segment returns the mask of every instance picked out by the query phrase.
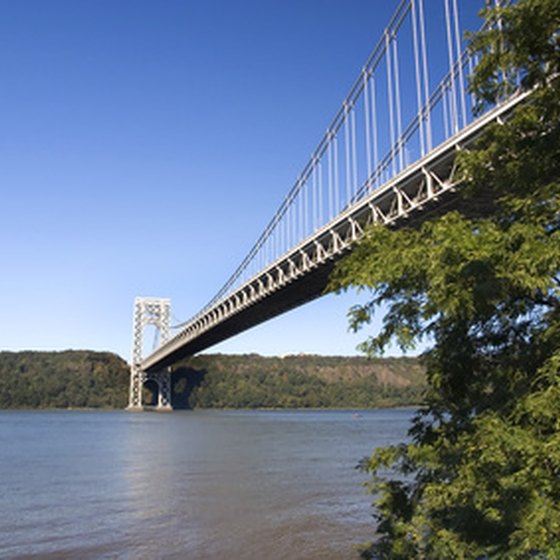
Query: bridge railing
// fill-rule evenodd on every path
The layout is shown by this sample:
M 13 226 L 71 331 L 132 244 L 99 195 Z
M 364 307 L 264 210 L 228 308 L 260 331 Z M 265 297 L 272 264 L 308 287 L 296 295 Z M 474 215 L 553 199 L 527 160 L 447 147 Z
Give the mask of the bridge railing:
M 184 325 L 202 316 L 285 254 L 323 228 L 340 214 L 354 205 L 472 122 L 475 112 L 474 100 L 467 90 L 468 78 L 477 62 L 467 51 L 462 36 L 461 14 L 458 0 L 438 0 L 440 11 L 435 5 L 437 0 L 430 0 L 430 18 L 426 18 L 424 0 L 401 0 L 392 18 L 339 110 L 299 176 L 258 240 L 226 283 L 204 308 Z M 475 2 L 468 0 L 468 10 L 476 9 Z

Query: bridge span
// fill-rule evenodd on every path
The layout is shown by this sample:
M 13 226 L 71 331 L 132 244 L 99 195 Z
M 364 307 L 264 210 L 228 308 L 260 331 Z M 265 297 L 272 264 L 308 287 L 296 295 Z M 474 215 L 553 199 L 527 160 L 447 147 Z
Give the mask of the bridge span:
M 187 356 L 193 355 L 265 321 L 323 295 L 335 262 L 347 253 L 362 236 L 367 225 L 377 223 L 393 227 L 414 225 L 427 218 L 451 209 L 461 209 L 466 213 L 480 213 L 486 210 L 489 200 L 481 201 L 476 208 L 467 208 L 456 191 L 459 185 L 455 175 L 454 161 L 456 152 L 467 147 L 487 123 L 502 118 L 521 97 L 516 97 L 487 114 L 424 158 L 341 214 L 337 218 L 222 300 L 189 321 L 176 336 L 162 345 L 142 362 L 142 369 L 147 372 L 160 370 Z
M 447 62 L 442 71 L 440 56 L 429 57 L 424 0 L 401 0 L 393 17 L 336 116 L 284 201 L 247 256 L 217 295 L 173 336 L 169 336 L 169 300 L 150 300 L 136 303 L 129 409 L 142 408 L 141 388 L 148 379 L 158 384 L 159 390 L 159 408 L 171 408 L 169 367 L 180 359 L 194 354 L 322 295 L 334 266 L 363 237 L 366 226 L 376 223 L 390 227 L 415 226 L 427 218 L 455 208 L 472 214 L 488 211 L 488 200 L 465 203 L 460 194 L 460 179 L 456 173 L 455 157 L 458 151 L 470 147 L 488 123 L 503 120 L 527 94 L 520 91 L 514 92 L 481 115 L 477 116 L 475 101 L 467 94 L 467 77 L 477 62 L 464 49 L 460 27 L 460 3 L 473 10 L 473 1 L 441 0 L 446 24 L 439 39 L 447 48 Z M 162 345 L 146 358 L 141 355 L 141 330 L 150 322 L 160 329 Z M 431 71 L 429 62 L 433 58 L 436 69 Z

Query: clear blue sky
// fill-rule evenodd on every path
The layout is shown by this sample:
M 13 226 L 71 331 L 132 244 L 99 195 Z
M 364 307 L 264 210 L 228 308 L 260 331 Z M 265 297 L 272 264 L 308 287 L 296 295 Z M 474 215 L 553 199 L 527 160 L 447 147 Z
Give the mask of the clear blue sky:
M 249 250 L 303 167 L 350 88 L 396 6 L 397 0 L 3 0 L 0 4 L 0 186 L 2 214 L 0 221 L 0 350 L 85 348 L 112 351 L 130 359 L 133 301 L 136 296 L 170 297 L 174 317 L 185 321 L 214 295 Z M 346 311 L 357 298 L 346 295 L 326 297 L 219 345 L 213 351 L 231 352 L 352 354 L 366 334 L 347 334 Z

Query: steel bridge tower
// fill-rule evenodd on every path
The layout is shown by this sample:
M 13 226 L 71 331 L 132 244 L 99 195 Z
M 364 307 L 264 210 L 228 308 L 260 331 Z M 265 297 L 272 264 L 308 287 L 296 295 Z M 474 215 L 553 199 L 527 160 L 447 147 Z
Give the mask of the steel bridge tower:
M 158 330 L 160 344 L 167 342 L 170 337 L 170 299 L 152 298 L 136 297 L 134 305 L 133 332 L 133 341 L 129 399 L 128 410 L 143 410 L 142 395 L 142 389 L 145 383 L 149 381 L 154 382 L 158 388 L 157 410 L 171 410 L 171 374 L 168 368 L 155 372 L 146 372 L 142 370 L 141 365 L 143 357 L 144 328 L 148 325 L 154 325 Z

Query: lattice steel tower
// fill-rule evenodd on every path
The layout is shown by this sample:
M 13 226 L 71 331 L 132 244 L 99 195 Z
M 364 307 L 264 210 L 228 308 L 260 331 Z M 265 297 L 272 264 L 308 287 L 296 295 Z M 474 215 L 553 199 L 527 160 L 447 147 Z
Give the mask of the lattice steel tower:
M 143 357 L 144 328 L 148 325 L 153 325 L 158 329 L 160 345 L 170 339 L 170 299 L 136 297 L 134 305 L 133 332 L 133 341 L 129 401 L 128 409 L 142 409 L 142 389 L 145 382 L 152 381 L 158 385 L 158 396 L 157 409 L 164 410 L 171 410 L 171 376 L 169 370 L 157 372 L 144 372 L 141 368 Z

